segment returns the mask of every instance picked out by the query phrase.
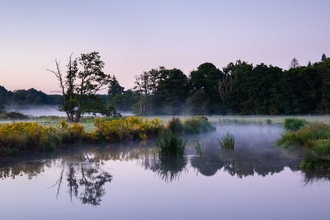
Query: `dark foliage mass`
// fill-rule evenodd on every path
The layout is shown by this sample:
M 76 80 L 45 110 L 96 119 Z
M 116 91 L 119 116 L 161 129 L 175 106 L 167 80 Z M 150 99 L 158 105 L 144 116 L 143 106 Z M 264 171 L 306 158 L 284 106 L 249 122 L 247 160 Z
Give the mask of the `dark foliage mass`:
M 316 114 L 330 114 L 330 59 L 323 53 L 320 62 L 309 63 L 305 66 L 300 65 L 297 59 L 293 58 L 289 65 L 289 69 L 285 70 L 275 66 L 262 64 L 254 65 L 239 60 L 234 63 L 230 63 L 221 70 L 211 63 L 203 63 L 195 70 L 191 71 L 189 75 L 186 75 L 178 68 L 168 69 L 161 67 L 147 71 L 135 77 L 134 88 L 126 90 L 119 83 L 114 75 L 107 78 L 108 95 L 99 95 L 95 98 L 121 111 L 133 111 L 138 115 L 180 115 L 185 114 L 200 115 L 223 114 L 269 115 Z M 8 91 L 0 85 L 0 111 L 4 111 L 4 105 L 22 105 L 26 104 L 39 105 L 63 105 L 62 95 L 48 95 L 36 89 Z
M 255 66 L 246 62 L 238 60 L 236 63 L 230 63 L 221 70 L 216 67 L 211 63 L 204 63 L 190 73 L 189 77 L 185 77 L 181 70 L 175 69 L 165 69 L 163 66 L 158 69 L 153 69 L 136 77 L 135 86 L 134 90 L 137 102 L 134 106 L 135 113 L 140 115 L 161 114 L 191 114 L 195 115 L 224 114 L 274 115 L 281 114 L 285 115 L 296 114 L 325 114 L 330 112 L 330 59 L 323 54 L 321 61 L 313 64 L 310 63 L 306 66 L 300 66 L 296 57 L 292 60 L 288 70 L 284 70 L 278 67 L 261 63 Z

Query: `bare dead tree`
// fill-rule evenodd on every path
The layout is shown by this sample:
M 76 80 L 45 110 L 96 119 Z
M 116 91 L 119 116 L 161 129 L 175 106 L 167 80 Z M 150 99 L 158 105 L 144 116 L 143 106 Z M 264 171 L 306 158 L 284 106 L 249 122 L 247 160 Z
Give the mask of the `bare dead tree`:
M 232 92 L 233 83 L 232 76 L 228 74 L 225 75 L 221 78 L 218 83 L 218 87 L 217 90 L 219 94 L 222 101 L 224 101 L 227 96 Z
M 297 59 L 295 58 L 293 58 L 291 62 L 289 67 L 291 68 L 295 68 L 299 67 L 299 63 Z
M 59 82 L 59 86 L 61 89 L 62 96 L 63 98 L 63 106 L 67 105 L 66 104 L 65 87 L 65 82 L 64 82 L 62 73 L 60 67 L 60 63 L 56 60 L 58 59 L 55 59 L 56 67 L 57 70 L 55 71 L 47 69 L 47 71 L 51 72 L 55 75 Z M 69 118 L 69 115 L 67 111 L 66 113 L 68 118 Z M 70 58 L 71 60 L 71 55 Z

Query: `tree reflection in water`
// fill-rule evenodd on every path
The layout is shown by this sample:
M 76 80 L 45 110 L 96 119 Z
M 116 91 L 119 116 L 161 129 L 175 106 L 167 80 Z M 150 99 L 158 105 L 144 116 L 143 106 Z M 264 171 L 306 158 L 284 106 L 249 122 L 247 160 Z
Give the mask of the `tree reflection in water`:
M 298 156 L 294 157 L 288 157 L 282 154 L 281 150 L 275 148 L 271 150 L 263 150 L 250 148 L 246 148 L 242 147 L 237 149 L 208 149 L 205 153 L 205 157 L 191 157 L 191 163 L 192 167 L 196 168 L 198 172 L 206 176 L 211 176 L 215 174 L 218 170 L 222 169 L 226 172 L 232 176 L 237 176 L 238 178 L 242 178 L 248 176 L 252 176 L 256 174 L 263 176 L 271 175 L 283 171 L 285 167 L 289 167 L 292 170 L 298 170 L 297 166 L 298 166 L 301 159 Z
M 186 167 L 187 163 L 187 159 L 185 158 L 178 158 L 164 157 L 160 157 L 154 161 L 150 167 L 151 170 L 156 173 L 156 175 L 166 182 L 171 182 L 174 180 L 179 180 L 183 172 L 188 172 L 188 170 Z
M 62 170 L 59 180 L 52 186 L 57 186 L 57 193 L 56 198 L 59 194 L 60 190 L 64 177 L 68 182 L 68 186 L 69 190 L 68 192 L 70 196 L 71 202 L 73 197 L 78 198 L 83 204 L 100 205 L 101 197 L 105 195 L 105 191 L 104 184 L 112 181 L 112 176 L 107 172 L 102 170 L 98 164 L 94 160 L 90 160 L 89 156 L 86 153 L 86 159 L 89 162 L 72 163 L 74 162 L 64 163 Z M 81 193 L 78 189 L 82 189 Z M 64 171 L 67 170 L 67 172 Z
M 51 167 L 60 167 L 60 173 L 57 181 L 53 187 L 57 190 L 56 195 L 57 197 L 62 189 L 68 187 L 67 192 L 70 196 L 70 200 L 77 199 L 84 204 L 100 205 L 101 199 L 106 194 L 104 186 L 107 182 L 111 182 L 113 176 L 100 168 L 108 161 L 130 161 L 135 162 L 144 169 L 154 172 L 156 176 L 168 183 L 179 180 L 186 173 L 192 168 L 197 175 L 212 176 L 221 170 L 232 176 L 240 178 L 256 175 L 266 176 L 281 172 L 285 167 L 289 167 L 293 171 L 300 171 L 299 166 L 301 159 L 301 153 L 294 151 L 290 151 L 274 147 L 272 142 L 264 144 L 259 142 L 248 143 L 249 139 L 241 139 L 238 145 L 232 150 L 221 150 L 215 138 L 207 138 L 205 142 L 204 156 L 200 157 L 194 156 L 192 151 L 186 156 L 182 158 L 159 158 L 157 151 L 153 142 L 143 145 L 135 143 L 112 145 L 101 147 L 96 146 L 57 153 L 51 156 L 43 155 L 39 155 L 38 159 L 33 158 L 21 158 L 16 161 L 7 159 L 5 160 L 0 160 L 0 179 L 11 178 L 18 176 L 27 176 L 30 180 Z M 326 182 L 330 181 L 330 174 L 325 171 L 321 173 L 313 171 L 301 171 L 304 179 L 302 181 L 305 185 L 312 184 L 316 182 Z
M 197 169 L 197 174 L 200 173 L 205 176 L 211 176 L 215 175 L 217 171 L 221 169 L 224 165 L 224 163 L 219 157 L 219 152 L 217 149 L 214 148 L 208 149 L 205 151 L 205 156 L 201 157 L 192 157 L 190 160 L 191 166 Z

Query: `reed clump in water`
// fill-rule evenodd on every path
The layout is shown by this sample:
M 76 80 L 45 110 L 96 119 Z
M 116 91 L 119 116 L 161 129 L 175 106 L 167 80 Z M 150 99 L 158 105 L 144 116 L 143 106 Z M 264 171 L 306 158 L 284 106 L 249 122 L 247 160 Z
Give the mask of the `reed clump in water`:
M 235 145 L 235 141 L 234 136 L 230 133 L 228 132 L 222 136 L 221 139 L 217 139 L 219 144 L 221 148 L 228 149 L 233 149 Z
M 200 140 L 196 138 L 196 139 L 193 145 L 192 146 L 192 147 L 195 152 L 196 156 L 200 157 L 204 157 L 205 152 L 204 148 L 205 149 L 204 145 L 201 141 L 200 143 Z
M 156 145 L 159 149 L 159 156 L 162 157 L 183 157 L 188 140 L 183 138 L 178 134 L 176 134 L 171 131 L 168 131 L 164 132 L 158 136 L 156 141 Z

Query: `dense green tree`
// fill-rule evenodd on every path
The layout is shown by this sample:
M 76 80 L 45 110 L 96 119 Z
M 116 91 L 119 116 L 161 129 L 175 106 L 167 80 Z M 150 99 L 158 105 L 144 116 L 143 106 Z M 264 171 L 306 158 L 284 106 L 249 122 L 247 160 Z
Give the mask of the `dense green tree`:
M 324 62 L 327 58 L 325 54 L 323 52 L 321 59 L 322 62 Z
M 8 101 L 9 104 L 16 105 L 48 105 L 48 96 L 44 93 L 41 91 L 37 91 L 36 89 L 32 88 L 31 89 L 25 90 L 23 89 L 15 90 L 12 94 L 10 101 Z
M 330 58 L 328 58 L 324 61 L 319 63 L 316 63 L 312 66 L 315 70 L 316 74 L 320 75 L 320 77 L 322 81 L 318 87 L 319 88 L 320 100 L 317 105 L 316 107 L 316 111 L 317 113 L 328 114 L 330 113 Z
M 120 95 L 123 94 L 124 90 L 124 87 L 120 86 L 119 82 L 118 81 L 115 76 L 111 77 L 110 80 L 108 90 L 108 98 L 110 102 L 116 95 Z
M 158 75 L 158 84 L 155 93 L 155 99 L 154 101 L 157 112 L 159 114 L 175 115 L 182 114 L 184 108 L 185 102 L 188 96 L 188 80 L 186 75 L 180 70 L 175 68 L 173 69 L 167 69 L 163 67 L 160 67 Z
M 280 87 L 278 83 L 280 76 L 281 78 L 282 70 L 277 67 L 269 66 L 262 64 L 258 64 L 253 70 L 252 79 L 248 93 L 249 93 L 249 98 L 253 100 L 254 110 L 251 114 L 262 114 L 260 115 L 269 114 L 279 114 L 280 110 L 279 102 L 278 104 L 277 99 L 276 93 L 277 95 L 280 91 Z
M 228 112 L 233 114 L 237 113 L 242 114 L 251 114 L 252 111 L 253 113 L 253 104 L 251 99 L 249 99 L 248 93 L 249 87 L 250 89 L 251 80 L 249 80 L 249 77 L 252 76 L 252 72 L 253 68 L 252 64 L 249 64 L 243 61 L 243 62 L 239 60 L 235 62 L 237 63 L 231 65 L 231 72 L 233 87 L 229 97 L 228 96 L 224 104 L 228 107 Z
M 1 114 L 5 112 L 5 108 L 4 104 L 0 101 L 0 114 Z
M 130 90 L 123 91 L 123 93 L 122 94 L 118 94 L 113 97 L 110 102 L 110 104 L 120 111 L 131 111 L 133 110 L 133 106 L 137 104 L 139 101 L 139 97 L 136 93 L 129 89 Z
M 311 68 L 309 67 L 312 67 L 312 65 L 310 61 L 308 61 L 307 66 L 307 67 Z
M 1 86 L 0 87 L 0 102 L 4 104 L 7 103 L 8 93 L 7 89 L 5 87 Z
M 67 73 L 65 77 L 62 74 L 60 70 L 59 64 L 56 60 L 57 71 L 49 71 L 53 72 L 59 81 L 60 87 L 62 91 L 63 99 L 63 104 L 60 110 L 65 111 L 69 121 L 79 122 L 82 115 L 86 113 L 92 113 L 94 114 L 99 113 L 103 115 L 111 115 L 113 109 L 106 107 L 101 97 L 96 94 L 110 83 L 111 75 L 103 73 L 104 64 L 98 52 L 90 52 L 92 53 L 82 54 L 79 58 L 72 60 L 70 55 Z M 80 66 L 81 70 L 78 70 Z
M 209 114 L 212 114 L 219 113 L 221 99 L 220 99 L 218 90 L 219 82 L 223 75 L 222 71 L 217 68 L 211 63 L 203 63 L 196 69 L 198 70 L 193 70 L 190 74 L 189 78 L 190 92 L 190 97 L 192 97 L 196 92 L 200 90 L 204 90 L 207 95 L 208 93 L 208 99 L 209 103 L 207 105 Z

